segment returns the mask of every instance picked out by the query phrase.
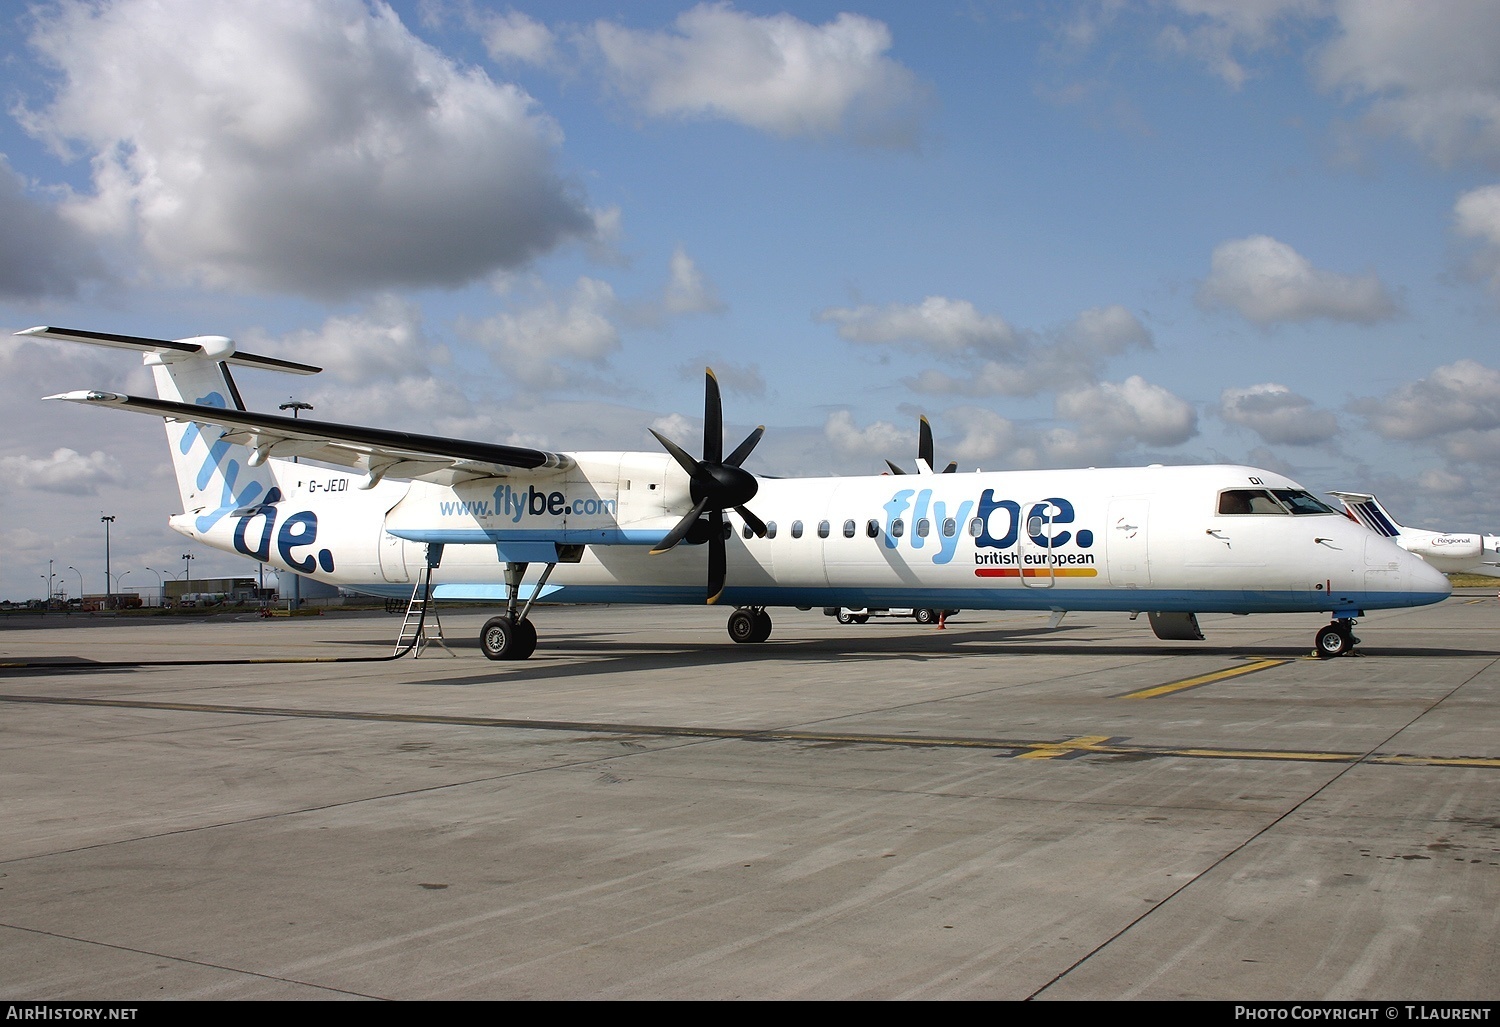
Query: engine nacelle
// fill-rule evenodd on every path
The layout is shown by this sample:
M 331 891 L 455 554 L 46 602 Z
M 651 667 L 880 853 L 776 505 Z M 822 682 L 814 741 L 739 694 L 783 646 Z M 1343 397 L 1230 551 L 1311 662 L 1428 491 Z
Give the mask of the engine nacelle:
M 1423 538 L 1411 538 L 1404 547 L 1410 552 L 1423 557 L 1436 557 L 1454 559 L 1477 559 L 1483 551 L 1482 538 L 1479 534 L 1458 534 L 1446 533 Z

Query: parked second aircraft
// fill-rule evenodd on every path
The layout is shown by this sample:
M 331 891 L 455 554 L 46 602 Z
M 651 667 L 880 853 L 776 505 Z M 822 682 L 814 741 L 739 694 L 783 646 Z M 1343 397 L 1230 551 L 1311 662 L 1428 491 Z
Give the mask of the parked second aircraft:
M 315 366 L 240 353 L 227 337 L 210 336 L 171 341 L 42 327 L 18 334 L 141 351 L 154 373 L 159 399 L 85 390 L 51 397 L 163 417 L 185 511 L 170 518 L 171 527 L 199 542 L 292 572 L 373 594 L 407 595 L 431 582 L 433 598 L 505 603 L 480 633 L 483 650 L 492 659 L 526 659 L 537 645 L 531 602 L 733 603 L 728 630 L 735 642 L 756 643 L 769 637 L 771 606 L 1146 611 L 1160 638 L 1200 638 L 1197 612 L 1308 612 L 1331 617 L 1314 639 L 1320 655 L 1338 655 L 1353 647 L 1352 623 L 1364 610 L 1434 603 L 1450 594 L 1449 582 L 1430 565 L 1334 510 L 1281 474 L 1248 466 L 1218 465 L 806 478 L 757 478 L 741 466 L 763 432 L 759 427 L 725 457 L 719 387 L 708 372 L 702 459 L 657 434 L 666 452 L 551 452 L 246 411 L 230 371 L 231 364 L 306 374 Z
M 1378 534 L 1389 538 L 1403 549 L 1421 557 L 1445 574 L 1462 573 L 1494 577 L 1500 577 L 1500 536 L 1461 532 L 1445 532 L 1407 527 L 1396 521 L 1373 494 L 1342 491 L 1331 491 L 1341 502 L 1349 515 Z

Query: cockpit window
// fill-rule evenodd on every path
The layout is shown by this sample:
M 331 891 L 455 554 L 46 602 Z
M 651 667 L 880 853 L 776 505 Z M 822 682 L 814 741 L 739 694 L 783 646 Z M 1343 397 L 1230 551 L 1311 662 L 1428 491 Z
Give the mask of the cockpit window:
M 1299 489 L 1282 488 L 1278 489 L 1232 489 L 1219 493 L 1218 513 L 1222 515 L 1262 514 L 1295 515 L 1336 513 L 1337 512 L 1307 491 Z
M 1311 514 L 1337 514 L 1335 510 L 1305 490 L 1295 489 L 1273 489 L 1273 493 L 1294 515 Z
M 1224 515 L 1259 514 L 1284 514 L 1288 512 L 1267 489 L 1231 489 L 1219 494 L 1218 513 Z

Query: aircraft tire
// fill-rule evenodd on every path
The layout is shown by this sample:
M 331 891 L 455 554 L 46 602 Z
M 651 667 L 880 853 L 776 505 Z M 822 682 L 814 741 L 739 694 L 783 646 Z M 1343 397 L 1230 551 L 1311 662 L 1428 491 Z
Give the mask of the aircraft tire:
M 842 625 L 847 625 L 855 622 L 855 617 L 847 612 L 840 611 L 836 616 L 837 622 Z
M 731 639 L 737 643 L 745 644 L 762 642 L 769 636 L 771 628 L 771 619 L 764 611 L 750 608 L 738 608 L 730 616 L 727 623 L 727 629 Z
M 919 609 L 915 612 L 915 619 L 919 624 L 928 625 L 936 623 L 938 619 L 938 612 L 932 609 L 923 608 Z
M 756 632 L 751 641 L 756 642 L 762 642 L 768 639 L 771 633 L 773 625 L 772 620 L 768 613 L 763 609 L 756 612 L 755 618 L 756 624 Z
M 487 658 L 494 660 L 518 660 L 528 658 L 535 652 L 537 637 L 535 626 L 528 620 L 513 621 L 506 617 L 494 617 L 485 623 L 480 633 L 481 648 Z
M 1351 649 L 1353 644 L 1353 638 L 1348 629 L 1335 624 L 1330 624 L 1321 629 L 1315 637 L 1315 650 L 1320 660 L 1343 655 Z
M 853 615 L 851 619 L 857 624 L 864 624 L 868 622 L 869 618 L 869 614 L 862 614 L 858 615 Z

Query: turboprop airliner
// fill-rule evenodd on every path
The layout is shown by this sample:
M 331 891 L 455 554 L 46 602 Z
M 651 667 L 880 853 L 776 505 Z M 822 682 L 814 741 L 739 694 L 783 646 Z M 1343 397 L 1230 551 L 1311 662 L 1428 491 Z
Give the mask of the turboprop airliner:
M 1398 523 L 1372 494 L 1330 490 L 1329 494 L 1338 498 L 1349 515 L 1376 533 L 1389 538 L 1406 551 L 1418 555 L 1444 574 L 1462 573 L 1500 578 L 1500 536 L 1474 533 L 1446 532 L 1411 528 Z
M 555 452 L 251 412 L 231 376 L 232 365 L 310 375 L 313 365 L 243 353 L 225 336 L 203 336 L 170 341 L 39 326 L 17 334 L 140 351 L 154 375 L 157 399 L 84 390 L 49 397 L 163 418 L 184 508 L 168 524 L 198 542 L 291 572 L 371 594 L 505 603 L 480 631 L 481 648 L 490 659 L 526 659 L 538 645 L 529 610 L 538 598 L 556 602 L 734 605 L 727 631 L 735 643 L 762 643 L 772 631 L 769 606 L 1146 612 L 1159 638 L 1199 639 L 1198 612 L 1306 612 L 1331 618 L 1315 635 L 1315 650 L 1325 658 L 1353 650 L 1353 622 L 1367 610 L 1433 604 L 1451 593 L 1447 579 L 1424 561 L 1336 511 L 1284 475 L 1247 466 L 1223 465 L 760 479 L 742 466 L 764 432 L 758 427 L 726 456 L 718 382 L 707 372 L 702 458 L 653 431 L 665 452 Z

